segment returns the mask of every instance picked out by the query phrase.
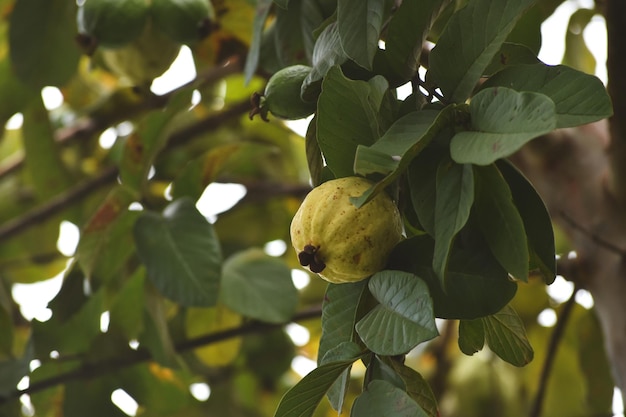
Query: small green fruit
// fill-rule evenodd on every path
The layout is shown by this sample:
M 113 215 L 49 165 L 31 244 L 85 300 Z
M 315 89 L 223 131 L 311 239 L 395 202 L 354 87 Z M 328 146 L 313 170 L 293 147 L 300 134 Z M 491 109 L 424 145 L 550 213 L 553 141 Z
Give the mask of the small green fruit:
M 101 56 L 108 69 L 126 81 L 135 86 L 148 86 L 153 79 L 163 74 L 170 66 L 176 58 L 181 46 L 177 43 L 166 37 L 161 32 L 153 30 L 150 20 L 145 26 L 141 35 L 132 42 L 121 48 L 101 50 Z
M 209 0 L 153 0 L 151 10 L 153 20 L 155 27 L 164 32 L 168 37 L 177 42 L 187 44 L 199 41 L 209 35 L 215 20 L 215 15 L 213 7 Z
M 325 182 L 311 191 L 304 200 L 293 218 L 290 229 L 292 242 L 301 264 L 331 283 L 343 283 L 360 281 L 381 270 L 385 267 L 390 252 L 402 238 L 402 221 L 397 206 L 386 193 L 382 192 L 358 210 L 350 201 L 350 197 L 359 196 L 374 184 L 360 177 L 346 177 Z
M 257 94 L 253 95 L 252 102 L 254 107 L 250 114 L 250 118 L 259 113 L 263 120 L 267 120 L 267 115 L 268 111 L 277 117 L 284 119 L 291 120 L 302 119 L 312 114 L 316 109 L 316 103 L 304 101 L 301 97 L 301 91 L 302 85 L 305 79 L 311 71 L 311 67 L 303 65 L 294 65 L 282 69 L 274 74 L 269 80 L 263 95 Z
M 93 44 L 106 48 L 119 48 L 129 43 L 138 37 L 142 32 L 148 16 L 149 8 L 147 0 L 87 0 L 77 9 L 77 22 L 79 34 L 86 39 L 90 39 Z

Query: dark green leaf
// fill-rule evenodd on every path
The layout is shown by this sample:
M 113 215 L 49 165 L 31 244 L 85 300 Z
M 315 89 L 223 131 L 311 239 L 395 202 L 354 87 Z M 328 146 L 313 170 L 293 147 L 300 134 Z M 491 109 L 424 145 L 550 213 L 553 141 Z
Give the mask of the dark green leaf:
M 423 229 L 434 238 L 435 234 L 435 213 L 437 168 L 445 154 L 435 149 L 428 149 L 414 159 L 410 166 L 408 172 L 408 181 L 410 189 L 410 195 L 413 207 Z
M 328 166 L 338 178 L 353 175 L 354 155 L 359 144 L 370 145 L 379 137 L 378 112 L 380 101 L 375 102 L 374 98 L 379 97 L 382 101 L 382 95 L 386 87 L 374 82 L 355 81 L 347 79 L 341 72 L 340 68 L 334 67 L 328 73 L 322 84 L 322 92 L 318 100 L 317 127 L 317 136 L 319 145 Z
M 519 213 L 513 202 L 511 192 L 508 185 L 495 165 L 484 167 L 475 167 L 475 174 L 477 181 L 477 193 L 475 205 L 476 216 L 482 232 L 491 250 L 500 263 L 514 278 L 524 281 L 528 280 L 529 256 L 526 234 L 523 222 Z
M 526 335 L 526 332 L 522 321 L 512 307 L 507 306 L 499 312 L 481 319 L 484 327 L 484 332 L 487 343 L 490 349 L 503 360 L 515 366 L 521 367 L 529 363 L 533 359 L 534 353 Z
M 110 315 L 110 329 L 118 329 L 120 333 L 124 335 L 127 340 L 136 340 L 143 329 L 144 323 L 144 298 L 145 270 L 140 267 L 134 274 L 127 278 L 125 285 L 117 291 L 109 309 Z
M 382 416 L 389 417 L 428 417 L 428 414 L 403 390 L 396 387 L 387 381 L 381 380 L 373 380 L 367 386 L 361 395 L 355 400 L 351 413 L 351 417 L 378 417 Z
M 388 174 L 396 169 L 405 153 L 420 144 L 422 150 L 430 141 L 426 140 L 421 143 L 434 122 L 439 112 L 432 110 L 410 112 L 399 119 L 385 132 L 383 136 L 370 146 L 358 145 L 353 172 L 364 175 L 374 172 Z M 431 134 L 428 139 L 432 138 Z
M 134 233 L 138 255 L 147 269 L 149 279 L 163 295 L 183 305 L 190 306 L 212 306 L 217 301 L 219 284 L 221 273 L 221 254 L 218 240 L 212 226 L 197 210 L 192 200 L 184 198 L 173 202 L 164 210 L 163 215 L 152 212 L 143 212 L 135 224 Z
M 498 161 L 497 166 L 510 187 L 514 202 L 522 218 L 528 241 L 531 265 L 538 268 L 544 281 L 549 285 L 556 279 L 556 255 L 554 234 L 550 216 L 542 200 L 530 182 L 508 161 Z
M 62 0 L 24 0 L 16 2 L 10 17 L 9 41 L 11 59 L 17 75 L 24 82 L 38 89 L 48 86 L 61 86 L 65 84 L 76 70 L 80 54 L 79 49 L 75 46 L 76 24 L 76 3 Z
M 362 304 L 367 292 L 367 281 L 360 281 L 355 283 L 337 284 L 329 284 L 325 294 L 322 311 L 322 333 L 319 344 L 318 353 L 318 365 L 322 364 L 337 358 L 335 353 L 337 347 L 356 341 L 355 323 L 361 315 Z M 348 367 L 329 389 L 327 394 L 332 407 L 337 411 L 341 411 L 349 379 L 349 369 Z
M 307 375 L 284 395 L 273 417 L 308 417 L 312 416 L 315 410 L 329 388 L 335 381 L 359 356 L 348 359 L 327 363 L 318 367 Z
M 450 102 L 463 103 L 469 96 L 487 67 L 509 34 L 524 11 L 533 4 L 534 0 L 504 0 L 500 1 L 484 0 L 478 0 L 470 2 L 463 8 L 452 15 L 429 58 L 430 70 L 444 95 Z
M 302 1 L 296 1 L 291 3 L 289 8 L 281 8 L 275 9 L 276 12 L 274 26 L 274 37 L 278 59 L 284 66 L 293 65 L 297 63 L 308 64 L 308 58 L 306 54 L 303 37 L 302 22 Z
M 557 123 L 557 128 L 571 127 L 593 122 L 610 116 L 612 112 L 611 102 L 607 92 L 601 81 L 596 77 L 565 66 L 550 66 L 543 64 L 523 65 L 509 67 L 496 74 L 485 82 L 481 88 L 488 88 L 498 86 L 504 86 L 519 91 L 529 91 L 544 94 L 551 98 L 556 107 Z
M 82 381 L 71 381 L 66 384 L 64 392 L 63 417 L 79 417 L 87 415 L 95 417 L 126 417 L 127 415 L 111 401 L 111 393 L 117 388 L 111 378 L 94 378 L 87 384 Z
M 308 167 L 313 187 L 322 184 L 322 173 L 324 166 L 320 148 L 317 141 L 316 126 L 316 120 L 315 117 L 309 122 L 305 137 L 305 148 Z
M 222 284 L 220 296 L 224 304 L 233 310 L 247 317 L 271 323 L 283 323 L 288 321 L 295 311 L 298 300 L 298 293 L 291 279 L 291 271 L 283 261 L 265 254 L 262 250 L 252 248 L 234 255 L 225 260 L 222 272 Z
M 424 235 L 408 239 L 396 246 L 389 260 L 389 267 L 414 273 L 424 279 L 428 285 L 433 301 L 435 317 L 451 319 L 472 319 L 495 313 L 500 310 L 512 299 L 516 292 L 517 285 L 509 279 L 507 273 L 493 256 L 481 237 L 474 231 L 463 230 L 461 238 L 457 239 L 450 255 L 446 280 L 446 291 L 442 289 L 441 283 L 432 270 L 434 243 L 430 236 Z
M 258 0 L 256 7 L 256 13 L 254 19 L 254 24 L 252 30 L 252 41 L 249 48 L 244 69 L 245 80 L 248 84 L 253 76 L 258 66 L 262 35 L 269 12 L 272 6 L 272 0 Z
M 556 118 L 554 102 L 547 96 L 542 94 L 529 92 L 518 92 L 508 88 L 500 87 L 481 90 L 470 102 L 470 110 L 472 121 L 472 131 L 465 131 L 457 133 L 453 138 L 450 147 L 451 156 L 457 163 L 471 163 L 481 165 L 487 165 L 498 159 L 511 155 L 529 141 L 556 128 Z
M 397 74 L 408 78 L 414 75 L 417 71 L 424 41 L 434 19 L 447 2 L 443 0 L 429 0 L 425 1 L 415 0 L 403 0 L 389 24 L 386 40 L 386 48 L 390 64 Z
M 422 375 L 413 369 L 397 361 L 392 361 L 392 366 L 405 383 L 407 394 L 421 407 L 428 417 L 439 417 L 437 401 L 428 382 L 422 377 Z
M 34 353 L 32 343 L 29 343 L 23 355 L 18 358 L 7 359 L 0 361 L 0 375 L 3 375 L 0 379 L 0 404 L 3 397 L 14 392 L 21 379 L 29 374 L 30 370 L 29 366 L 34 357 Z
M 37 90 L 29 88 L 25 83 L 18 79 L 13 70 L 9 57 L 5 56 L 0 62 L 0 123 L 3 127 L 11 116 L 21 111 L 30 100 L 37 99 Z M 4 141 L 8 140 L 5 136 Z
M 471 355 L 483 349 L 485 341 L 485 333 L 483 323 L 481 319 L 474 319 L 472 320 L 460 320 L 459 327 L 459 335 L 458 344 L 461 351 L 467 355 Z
M 453 104 L 438 112 L 434 120 L 422 136 L 414 139 L 414 143 L 407 149 L 401 157 L 396 168 L 359 197 L 351 197 L 350 199 L 355 206 L 360 207 L 372 199 L 376 195 L 394 182 L 398 176 L 404 172 L 409 166 L 412 160 L 421 152 L 426 148 L 428 144 L 436 138 L 444 140 L 451 134 L 450 129 L 456 114 L 456 108 Z M 408 145 L 405 141 L 401 147 L 395 148 L 393 147 L 387 148 L 387 140 L 385 140 L 385 144 L 381 145 L 381 150 L 390 150 L 402 148 Z M 396 131 L 402 132 L 402 122 L 398 127 Z M 426 123 L 429 116 L 426 116 Z M 398 159 L 394 154 L 394 159 Z
M 372 295 L 381 303 L 356 324 L 356 330 L 367 347 L 374 352 L 381 355 L 396 355 L 406 353 L 422 342 L 429 340 L 438 335 L 433 313 L 432 301 L 426 283 L 416 276 L 405 272 L 388 270 L 377 273 L 370 278 L 368 286 Z
M 309 85 L 324 78 L 329 70 L 334 66 L 338 66 L 346 62 L 348 58 L 341 46 L 341 42 L 336 21 L 326 26 L 316 41 L 314 47 L 312 57 L 312 62 L 313 66 L 312 70 L 305 80 L 302 87 L 302 91 L 305 91 Z
M 467 222 L 474 199 L 474 182 L 472 166 L 467 164 L 463 165 L 457 164 L 446 158 L 440 163 L 437 173 L 436 198 L 434 216 L 435 248 L 433 260 L 433 269 L 441 281 L 445 283 L 445 273 L 449 254 L 454 238 Z
M 289 0 L 273 0 L 274 3 L 280 7 L 284 9 L 287 9 L 289 4 Z
M 371 69 L 374 56 L 378 48 L 378 42 L 383 22 L 386 2 L 378 0 L 346 0 L 338 2 L 337 11 L 337 25 L 343 50 L 351 59 L 364 68 Z
M 509 66 L 525 64 L 536 64 L 540 62 L 536 55 L 526 46 L 519 44 L 505 42 L 502 45 L 499 52 L 494 56 L 492 61 L 485 70 L 485 75 L 489 76 Z

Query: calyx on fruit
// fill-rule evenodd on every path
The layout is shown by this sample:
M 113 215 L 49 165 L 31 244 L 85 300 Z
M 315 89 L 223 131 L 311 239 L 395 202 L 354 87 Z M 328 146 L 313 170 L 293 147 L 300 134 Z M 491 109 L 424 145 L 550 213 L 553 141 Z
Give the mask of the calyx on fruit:
M 149 12 L 149 5 L 147 0 L 86 0 L 77 10 L 77 22 L 80 42 L 90 54 L 98 46 L 109 48 L 116 48 L 124 46 L 138 37 L 143 31 Z
M 381 192 L 368 203 L 358 208 L 352 204 L 349 198 L 359 196 L 374 184 L 361 177 L 347 177 L 328 181 L 313 189 L 306 197 L 293 218 L 290 229 L 292 243 L 297 253 L 300 264 L 333 284 L 360 281 L 381 270 L 385 267 L 390 252 L 402 238 L 402 221 L 397 206 L 386 193 Z
M 151 14 L 155 27 L 164 32 L 168 37 L 176 42 L 187 44 L 199 41 L 208 36 L 215 22 L 215 13 L 212 5 L 209 0 L 152 0 Z
M 275 73 L 269 80 L 266 86 L 264 94 L 254 93 L 251 100 L 253 107 L 249 115 L 251 119 L 257 114 L 266 122 L 268 112 L 279 118 L 291 120 L 302 119 L 312 114 L 316 109 L 316 103 L 303 100 L 301 96 L 301 91 L 302 85 L 305 79 L 311 71 L 311 67 L 303 65 L 294 65 L 282 69 Z

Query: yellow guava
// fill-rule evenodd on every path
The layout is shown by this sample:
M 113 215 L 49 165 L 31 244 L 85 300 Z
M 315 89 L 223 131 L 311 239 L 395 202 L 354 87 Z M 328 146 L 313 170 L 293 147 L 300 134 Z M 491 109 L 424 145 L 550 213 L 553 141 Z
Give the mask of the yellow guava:
M 402 238 L 402 221 L 397 206 L 387 194 L 382 192 L 365 205 L 357 209 L 349 198 L 359 196 L 374 184 L 361 177 L 346 177 L 325 182 L 311 191 L 306 197 L 293 218 L 290 229 L 292 242 L 301 264 L 331 283 L 343 283 L 360 281 L 381 270 L 385 267 L 390 252 Z

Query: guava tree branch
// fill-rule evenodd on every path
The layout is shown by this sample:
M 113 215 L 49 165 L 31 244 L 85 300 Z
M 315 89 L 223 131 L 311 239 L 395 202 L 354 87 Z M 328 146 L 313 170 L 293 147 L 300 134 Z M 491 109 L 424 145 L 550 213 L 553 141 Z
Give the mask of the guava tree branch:
M 620 204 L 626 208 L 626 78 L 624 74 L 626 67 L 626 27 L 626 3 L 622 0 L 605 0 L 604 11 L 607 27 L 608 45 L 607 58 L 608 90 L 613 103 L 614 115 L 609 119 L 611 138 L 609 157 L 611 166 L 610 177 L 610 187 L 611 191 Z
M 49 378 L 33 382 L 27 388 L 15 391 L 4 397 L 0 397 L 0 404 L 19 398 L 22 394 L 32 394 L 59 385 L 74 381 L 91 379 L 151 360 L 150 352 L 143 347 L 137 350 L 128 350 L 122 356 L 105 359 L 93 364 L 86 364 L 74 370 L 59 374 Z M 234 338 L 254 334 L 262 333 L 282 327 L 287 323 L 275 324 L 256 321 L 252 321 L 238 327 L 208 334 L 179 342 L 175 344 L 175 352 L 181 353 Z M 314 306 L 294 314 L 288 323 L 294 323 L 319 318 L 322 310 L 321 306 Z
M 9 220 L 0 225 L 0 241 L 11 237 L 52 217 L 66 208 L 88 196 L 102 187 L 113 184 L 120 170 L 115 166 L 106 167 L 96 176 L 70 188 L 20 216 Z M 249 104 L 246 99 L 217 113 L 208 116 L 190 125 L 173 132 L 168 140 L 166 150 L 170 148 L 183 145 L 196 136 L 208 130 L 214 129 L 227 121 L 246 113 L 249 109 Z
M 200 73 L 191 81 L 163 95 L 159 96 L 149 93 L 143 95 L 143 99 L 131 107 L 114 107 L 112 111 L 103 116 L 98 114 L 91 115 L 80 119 L 70 125 L 55 131 L 55 141 L 62 146 L 66 146 L 81 140 L 87 140 L 108 127 L 148 111 L 164 107 L 171 96 L 180 91 L 191 86 L 201 87 L 212 84 L 230 75 L 241 72 L 242 68 L 242 57 L 234 56 L 222 63 Z M 0 170 L 0 179 L 13 173 L 22 168 L 24 164 L 24 157 L 19 157 L 8 163 L 4 163 Z

